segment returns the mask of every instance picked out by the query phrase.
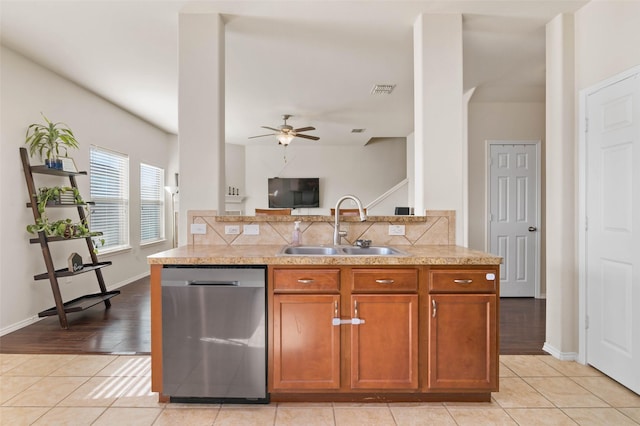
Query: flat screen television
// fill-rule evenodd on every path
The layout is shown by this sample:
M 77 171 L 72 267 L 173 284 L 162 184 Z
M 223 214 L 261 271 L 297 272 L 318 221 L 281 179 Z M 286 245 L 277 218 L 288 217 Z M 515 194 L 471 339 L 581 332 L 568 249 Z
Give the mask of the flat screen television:
M 268 190 L 269 208 L 308 208 L 319 207 L 319 178 L 268 178 Z

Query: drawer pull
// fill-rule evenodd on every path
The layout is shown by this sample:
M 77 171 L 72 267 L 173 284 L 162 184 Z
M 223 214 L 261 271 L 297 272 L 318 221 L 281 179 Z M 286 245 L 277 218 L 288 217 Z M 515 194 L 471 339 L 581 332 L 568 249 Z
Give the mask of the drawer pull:
M 376 279 L 375 282 L 379 284 L 393 284 L 394 282 L 394 280 L 392 279 Z
M 432 317 L 434 318 L 436 317 L 437 307 L 436 302 L 433 298 L 432 301 Z
M 454 283 L 464 285 L 468 285 L 472 283 L 474 281 L 470 279 L 456 279 L 455 278 Z
M 298 279 L 297 282 L 303 284 L 311 284 L 315 281 L 312 279 Z

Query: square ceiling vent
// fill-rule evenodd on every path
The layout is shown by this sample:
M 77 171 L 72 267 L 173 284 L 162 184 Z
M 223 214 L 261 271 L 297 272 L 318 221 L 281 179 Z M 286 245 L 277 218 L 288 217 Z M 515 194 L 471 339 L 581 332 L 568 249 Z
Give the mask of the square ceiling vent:
M 378 84 L 374 85 L 370 93 L 376 95 L 381 94 L 388 95 L 392 93 L 392 92 L 396 86 L 395 84 Z

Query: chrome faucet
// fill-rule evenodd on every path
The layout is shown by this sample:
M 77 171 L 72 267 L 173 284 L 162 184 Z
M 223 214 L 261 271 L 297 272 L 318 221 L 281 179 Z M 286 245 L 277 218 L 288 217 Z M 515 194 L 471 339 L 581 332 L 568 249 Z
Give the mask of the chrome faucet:
M 353 200 L 356 204 L 359 210 L 360 218 L 361 221 L 365 221 L 367 217 L 365 213 L 360 200 L 356 196 L 350 195 L 343 195 L 337 202 L 335 209 L 334 239 L 334 245 L 341 245 L 341 238 L 346 235 L 346 231 L 340 231 L 340 224 L 339 220 L 340 214 L 340 207 L 341 203 L 347 199 Z

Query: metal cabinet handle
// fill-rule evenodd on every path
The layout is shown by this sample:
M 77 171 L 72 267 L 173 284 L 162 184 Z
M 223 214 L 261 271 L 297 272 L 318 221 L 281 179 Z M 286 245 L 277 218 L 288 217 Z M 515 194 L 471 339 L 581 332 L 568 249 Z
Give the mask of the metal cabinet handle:
M 335 326 L 340 326 L 343 322 L 344 321 L 340 319 L 339 314 L 338 305 L 338 301 L 334 301 L 334 316 L 332 319 L 332 325 Z
M 436 302 L 433 298 L 432 301 L 432 317 L 434 318 L 436 317 L 437 307 Z
M 393 284 L 394 282 L 394 280 L 392 279 L 376 279 L 375 282 L 379 284 Z
M 298 279 L 297 282 L 303 284 L 310 284 L 314 282 L 314 280 L 312 279 Z
M 346 322 L 348 323 L 355 326 L 360 325 L 365 323 L 365 320 L 359 318 L 358 307 L 358 303 L 356 299 L 354 302 L 354 317 Z
M 455 278 L 454 283 L 464 285 L 468 285 L 472 283 L 474 281 L 471 279 L 456 279 Z

